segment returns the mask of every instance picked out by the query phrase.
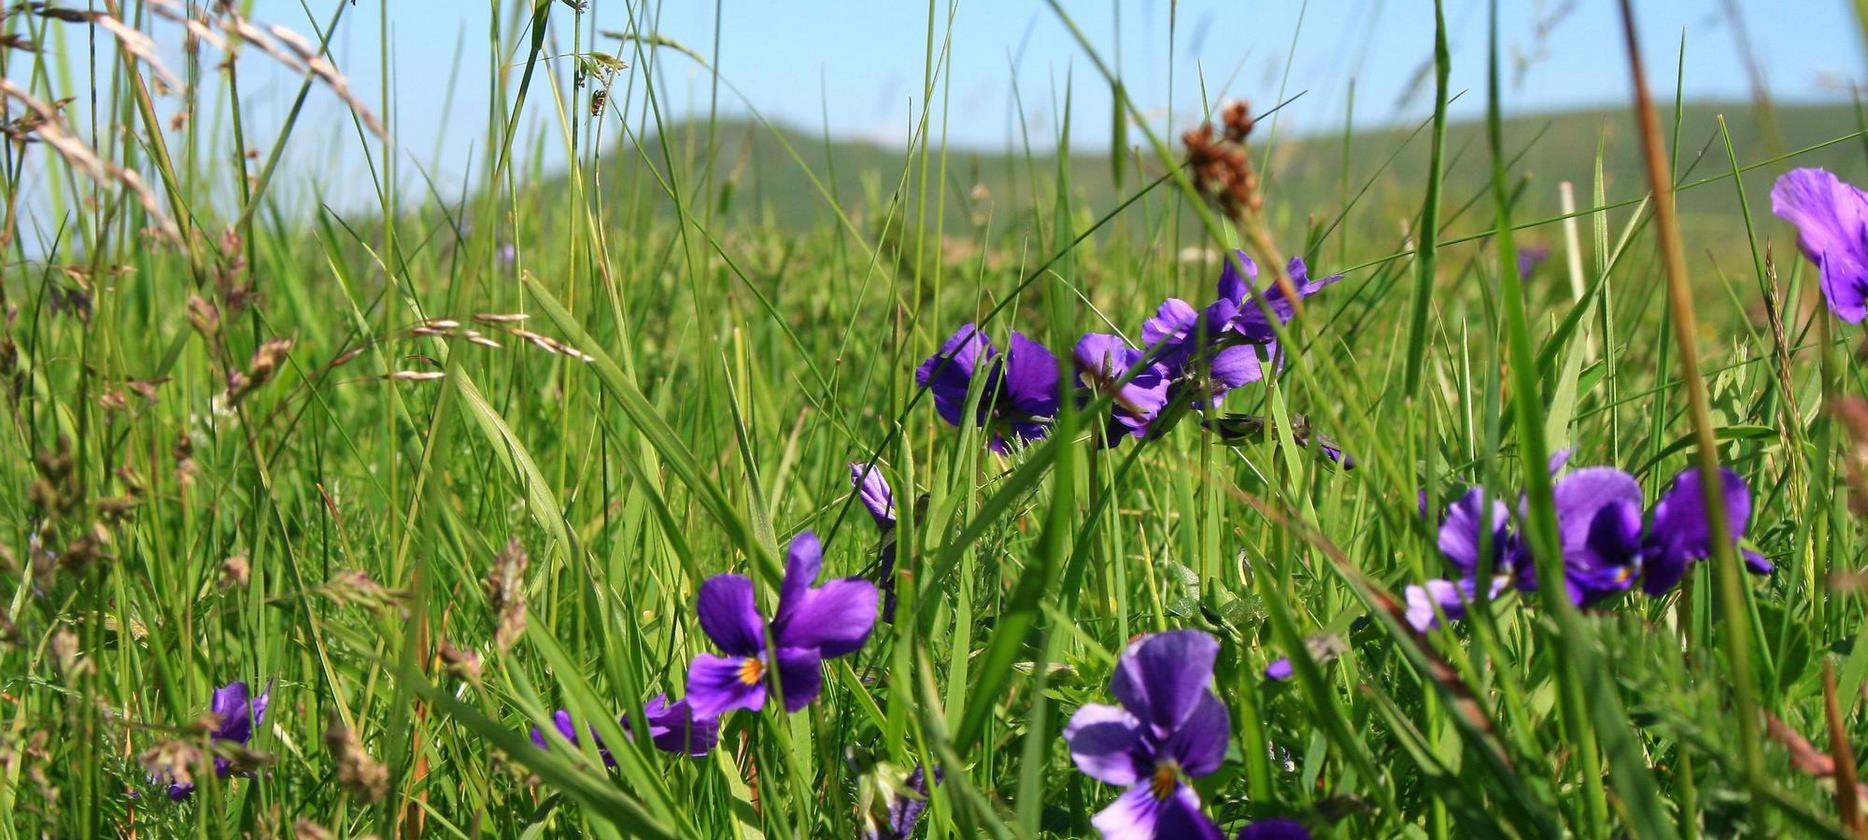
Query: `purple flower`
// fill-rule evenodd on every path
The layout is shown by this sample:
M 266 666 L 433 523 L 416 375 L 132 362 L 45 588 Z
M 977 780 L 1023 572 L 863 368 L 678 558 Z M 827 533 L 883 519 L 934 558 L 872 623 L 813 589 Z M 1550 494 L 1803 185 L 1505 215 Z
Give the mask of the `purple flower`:
M 1275 681 L 1286 681 L 1294 675 L 1294 667 L 1292 662 L 1288 657 L 1277 659 L 1268 664 L 1264 670 L 1266 678 Z
M 1490 597 L 1495 598 L 1516 578 L 1519 585 L 1534 589 L 1534 580 L 1529 580 L 1530 562 L 1520 538 L 1510 528 L 1510 512 L 1505 503 L 1477 486 L 1449 505 L 1438 529 L 1437 547 L 1459 573 L 1458 579 L 1431 579 L 1420 585 L 1409 585 L 1403 588 L 1404 618 L 1419 633 L 1438 627 L 1441 614 L 1450 620 L 1464 619 L 1469 604 L 1476 600 L 1477 582 L 1481 558 L 1489 556 L 1491 569 Z M 1421 510 L 1425 514 L 1426 496 L 1420 495 Z
M 928 804 L 929 788 L 925 767 L 918 765 L 904 780 L 899 771 L 885 764 L 879 767 L 875 776 L 877 787 L 875 804 L 883 806 L 878 813 L 863 813 L 863 840 L 907 840 L 912 834 Z M 934 778 L 937 784 L 941 778 L 941 771 L 936 767 Z
M 1028 442 L 1044 438 L 1059 404 L 1057 359 L 1042 345 L 1014 330 L 1004 357 L 971 323 L 964 325 L 916 370 L 916 382 L 932 391 L 938 414 L 950 424 L 962 427 L 969 389 L 975 377 L 984 377 L 974 423 L 990 430 L 989 444 L 995 452 L 1006 453 L 1010 436 Z
M 574 720 L 567 710 L 559 709 L 553 714 L 553 726 L 564 740 L 574 746 L 580 743 Z M 614 767 L 616 763 L 614 758 L 597 734 L 594 727 L 590 727 L 590 734 L 605 766 Z M 532 742 L 542 750 L 550 750 L 548 736 L 536 725 L 531 728 L 530 735 Z
M 718 719 L 696 715 L 686 699 L 669 704 L 666 693 L 653 698 L 645 705 L 644 712 L 648 722 L 651 741 L 656 748 L 668 752 L 700 757 L 707 755 L 718 742 L 719 728 Z M 560 709 L 553 714 L 553 726 L 564 739 L 574 746 L 580 743 L 573 719 L 567 710 Z M 592 725 L 589 729 L 593 742 L 606 766 L 615 766 L 616 762 Z M 541 749 L 549 749 L 548 738 L 539 727 L 533 726 L 530 733 L 531 741 Z M 626 715 L 619 718 L 619 723 L 624 732 L 633 738 L 633 730 L 629 719 Z
M 877 581 L 883 599 L 882 620 L 892 623 L 896 602 L 894 567 L 896 558 L 896 544 L 893 532 L 896 524 L 896 514 L 891 489 L 878 469 L 859 463 L 851 463 L 850 470 L 852 486 L 870 513 L 882 535 L 877 573 Z
M 896 521 L 896 514 L 891 488 L 879 468 L 859 462 L 849 464 L 851 485 L 879 528 L 887 530 L 893 527 Z
M 718 742 L 719 724 L 716 718 L 697 715 L 686 698 L 670 705 L 666 693 L 650 699 L 644 708 L 651 740 L 655 747 L 663 751 L 701 757 L 707 755 Z M 624 730 L 632 734 L 633 730 L 626 715 L 621 721 Z
M 209 735 L 212 741 L 229 742 L 244 746 L 250 741 L 255 727 L 262 722 L 269 700 L 271 684 L 256 697 L 252 696 L 246 683 L 236 680 L 214 692 L 210 710 L 217 722 L 216 729 Z M 174 801 L 181 801 L 190 797 L 195 790 L 196 785 L 169 783 L 167 796 Z M 217 754 L 214 758 L 215 774 L 223 779 L 230 776 L 233 768 L 231 761 Z
M 1523 575 L 1528 566 L 1526 553 L 1519 538 L 1510 529 L 1510 512 L 1502 500 L 1481 488 L 1474 487 L 1449 506 L 1438 532 L 1437 545 L 1444 556 L 1466 577 L 1471 578 L 1479 571 L 1482 550 L 1490 555 L 1492 572 L 1496 575 Z
M 1228 390 L 1262 379 L 1263 373 L 1258 346 L 1264 346 L 1275 367 L 1279 358 L 1271 317 L 1275 317 L 1281 326 L 1295 315 L 1295 302 L 1285 294 L 1284 287 L 1274 282 L 1257 290 L 1257 265 L 1242 251 L 1235 251 L 1235 260 L 1226 260 L 1217 287 L 1218 298 L 1201 313 L 1180 299 L 1168 299 L 1143 326 L 1142 337 L 1159 363 L 1165 367 L 1174 396 L 1191 386 L 1205 367 L 1204 394 L 1196 394 L 1192 403 L 1198 407 L 1218 402 Z M 1294 258 L 1286 269 L 1298 298 L 1306 298 L 1342 277 L 1338 275 L 1312 281 L 1303 260 Z
M 1423 585 L 1409 585 L 1404 588 L 1403 595 L 1405 607 L 1404 616 L 1408 624 L 1418 632 L 1424 633 L 1438 626 L 1441 613 L 1449 620 L 1462 620 L 1466 615 L 1468 606 L 1476 600 L 1476 581 L 1471 576 L 1454 581 L 1443 579 L 1430 579 Z M 1497 599 L 1512 579 L 1507 575 L 1493 575 L 1488 598 Z
M 1679 474 L 1653 507 L 1651 523 L 1641 549 L 1645 570 L 1642 582 L 1644 591 L 1653 596 L 1664 594 L 1679 582 L 1690 564 L 1711 555 L 1711 529 L 1706 514 L 1698 468 L 1690 468 Z M 1730 469 L 1720 468 L 1727 527 L 1735 544 L 1744 537 L 1751 508 L 1750 493 L 1743 479 Z M 1754 552 L 1744 549 L 1742 556 L 1749 571 L 1766 576 L 1773 570 L 1770 561 Z
M 1552 488 L 1564 565 L 1564 575 L 1571 600 L 1579 606 L 1588 607 L 1631 587 L 1641 571 L 1642 494 L 1633 476 L 1610 466 L 1580 468 L 1558 478 Z M 1520 582 L 1520 588 L 1533 589 L 1533 583 Z
M 1168 368 L 1155 361 L 1142 366 L 1146 352 L 1129 346 L 1119 335 L 1091 333 L 1083 336 L 1072 350 L 1080 386 L 1099 394 L 1110 395 L 1113 403 L 1109 433 L 1112 444 L 1123 433 L 1142 439 L 1148 435 L 1151 423 L 1169 401 Z
M 1540 265 L 1546 261 L 1551 253 L 1548 245 L 1530 245 L 1517 250 L 1517 269 L 1521 279 L 1528 279 Z
M 1771 193 L 1773 213 L 1797 226 L 1799 248 L 1820 270 L 1820 287 L 1829 306 L 1836 316 L 1849 323 L 1858 323 L 1868 316 L 1868 196 L 1855 186 L 1840 181 L 1835 175 L 1822 169 L 1802 168 L 1785 173 L 1776 182 Z
M 1128 786 L 1128 790 L 1093 818 L 1093 825 L 1111 840 L 1181 837 L 1220 837 L 1218 829 L 1200 810 L 1200 798 L 1186 780 L 1213 773 L 1222 763 L 1229 735 L 1228 712 L 1210 687 L 1219 646 L 1214 637 L 1199 631 L 1183 630 L 1150 635 L 1131 644 L 1120 658 L 1110 687 L 1122 706 L 1087 704 L 1076 711 L 1063 731 L 1074 761 L 1082 772 L 1109 785 Z
M 1280 325 L 1288 322 L 1295 315 L 1296 305 L 1285 293 L 1285 287 L 1275 282 L 1268 283 L 1266 288 L 1256 291 L 1249 297 L 1241 294 L 1249 288 L 1255 288 L 1256 271 L 1249 271 L 1245 277 L 1238 276 L 1229 262 L 1220 282 L 1221 298 L 1236 301 L 1237 310 L 1236 329 L 1254 343 L 1272 343 L 1276 335 L 1263 309 L 1269 308 L 1278 319 Z M 1287 273 L 1292 289 L 1301 301 L 1344 277 L 1340 273 L 1312 281 L 1303 259 L 1293 257 L 1287 265 Z M 1255 284 L 1248 288 L 1247 280 Z M 1261 307 L 1260 300 L 1267 306 Z
M 782 694 L 786 710 L 793 713 L 807 706 L 822 690 L 821 661 L 858 651 L 867 639 L 876 620 L 877 592 L 873 583 L 860 577 L 831 580 L 821 587 L 810 586 L 822 570 L 821 545 L 814 532 L 800 532 L 791 544 L 776 611 L 769 624 L 756 606 L 753 581 L 740 575 L 722 574 L 703 582 L 698 599 L 698 614 L 703 631 L 726 655 L 698 654 L 689 668 L 687 697 L 697 715 L 711 718 L 733 709 L 757 710 L 766 704 L 768 682 Z
M 1255 821 L 1242 829 L 1238 836 L 1238 840 L 1310 840 L 1311 835 L 1301 823 L 1288 818 L 1274 817 Z

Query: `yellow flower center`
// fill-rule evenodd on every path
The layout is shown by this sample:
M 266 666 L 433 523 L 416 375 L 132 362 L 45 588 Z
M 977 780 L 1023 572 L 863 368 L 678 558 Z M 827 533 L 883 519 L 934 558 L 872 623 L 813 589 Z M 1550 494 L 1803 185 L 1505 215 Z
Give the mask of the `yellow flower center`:
M 1156 769 L 1149 782 L 1149 789 L 1152 796 L 1158 801 L 1164 801 L 1174 792 L 1179 782 L 1178 768 L 1171 762 L 1162 762 Z
M 743 661 L 739 671 L 738 678 L 741 683 L 749 686 L 758 684 L 762 678 L 765 671 L 765 664 L 756 658 L 748 658 Z

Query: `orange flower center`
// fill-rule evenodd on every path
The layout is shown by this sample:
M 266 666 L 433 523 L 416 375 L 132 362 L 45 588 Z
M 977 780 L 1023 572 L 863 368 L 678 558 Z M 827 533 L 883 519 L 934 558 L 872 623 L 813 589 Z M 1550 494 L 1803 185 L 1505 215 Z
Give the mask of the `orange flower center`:
M 1164 801 L 1174 792 L 1179 782 L 1178 768 L 1171 762 L 1162 762 L 1156 769 L 1149 782 L 1149 789 L 1152 796 L 1158 801 Z
M 748 658 L 743 661 L 738 674 L 738 678 L 741 683 L 749 686 L 758 684 L 765 673 L 765 664 L 756 658 Z

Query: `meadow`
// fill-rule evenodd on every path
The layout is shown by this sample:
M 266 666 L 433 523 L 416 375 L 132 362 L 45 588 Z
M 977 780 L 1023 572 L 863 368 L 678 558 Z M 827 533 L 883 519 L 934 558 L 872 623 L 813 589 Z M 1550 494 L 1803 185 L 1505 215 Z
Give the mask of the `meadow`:
M 250 3 L 102 2 L 8 5 L 0 26 L 5 266 L 0 278 L 0 837 L 1152 837 L 1868 837 L 1856 745 L 1868 740 L 1867 593 L 1859 518 L 1868 493 L 1868 410 L 1862 366 L 1868 245 L 1868 146 L 1859 108 L 1694 104 L 1632 82 L 1672 77 L 1673 44 L 1656 32 L 1614 119 L 1505 117 L 1494 27 L 1487 90 L 1450 91 L 1445 22 L 1422 50 L 1436 107 L 1420 125 L 1330 137 L 1278 137 L 1274 92 L 1233 91 L 1163 127 L 1060 3 L 1044 19 L 1080 40 L 1083 60 L 1055 92 L 1062 119 L 998 154 L 946 145 L 944 3 L 913 12 L 928 32 L 916 127 L 903 146 L 859 145 L 750 117 L 673 118 L 660 75 L 702 73 L 719 99 L 735 96 L 704 48 L 659 35 L 639 4 L 489 3 L 483 44 L 495 106 L 458 126 L 485 139 L 466 187 L 444 191 L 396 137 L 394 99 L 351 84 L 325 47 L 371 4 L 307 3 L 316 23 L 251 18 Z M 338 206 L 280 176 L 308 147 L 305 102 L 339 103 L 371 173 L 368 207 Z M 1120 114 L 1110 155 L 1071 152 L 1071 100 L 1111 96 Z M 276 126 L 248 118 L 241 74 L 260 64 L 288 69 Z M 1453 96 L 1485 98 L 1485 120 L 1452 122 Z M 1603 60 L 1635 61 L 1618 34 Z

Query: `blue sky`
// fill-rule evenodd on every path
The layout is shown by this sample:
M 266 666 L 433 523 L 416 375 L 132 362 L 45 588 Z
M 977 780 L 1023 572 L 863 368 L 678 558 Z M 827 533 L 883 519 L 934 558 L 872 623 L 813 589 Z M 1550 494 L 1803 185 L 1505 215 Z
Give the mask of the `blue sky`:
M 1431 84 L 1421 75 L 1431 50 L 1432 22 L 1428 0 L 1180 0 L 1170 41 L 1168 0 L 1068 0 L 1065 5 L 1106 57 L 1119 58 L 1130 92 L 1162 128 L 1171 107 L 1178 126 L 1207 99 L 1240 95 L 1262 106 L 1302 93 L 1279 117 L 1280 132 L 1330 131 L 1342 126 L 1353 81 L 1358 125 L 1415 122 L 1431 112 Z M 842 135 L 902 143 L 918 108 L 928 25 L 927 5 L 893 0 L 720 0 L 716 50 L 716 4 L 705 0 L 665 0 L 652 28 L 718 60 L 719 70 L 771 119 Z M 364 0 L 349 10 L 334 43 L 334 58 L 363 100 L 379 106 L 383 98 L 379 35 L 384 20 L 390 33 L 391 120 L 403 159 L 418 162 L 443 185 L 454 185 L 484 157 L 490 22 L 496 12 L 506 24 L 504 49 L 515 49 L 511 23 L 530 0 Z M 1033 0 L 959 0 L 953 8 L 951 75 L 944 96 L 947 137 L 958 146 L 999 148 L 1017 124 L 1013 80 L 1035 139 L 1051 136 L 1066 79 L 1074 80 L 1073 143 L 1106 151 L 1111 129 L 1110 92 L 1047 4 Z M 1505 0 L 1501 31 L 1511 68 L 1506 80 L 1507 107 L 1516 112 L 1626 101 L 1629 81 L 1614 0 Z M 1770 91 L 1781 101 L 1841 100 L 1864 74 L 1864 57 L 1850 0 L 1734 0 Z M 1659 96 L 1670 96 L 1682 34 L 1686 43 L 1684 83 L 1689 98 L 1744 98 L 1749 83 L 1725 0 L 1644 0 L 1639 23 Z M 335 98 L 320 90 L 310 101 L 310 133 L 295 135 L 287 179 L 366 186 L 358 141 Z M 1453 89 L 1470 91 L 1454 108 L 1461 117 L 1484 112 L 1486 0 L 1446 0 L 1453 59 Z M 242 61 L 243 98 L 259 137 L 283 115 L 298 79 L 251 54 Z M 677 114 L 706 113 L 710 77 L 692 61 L 664 51 L 659 69 L 668 107 Z M 256 0 L 253 17 L 310 32 L 306 9 L 329 15 L 329 0 Z M 628 29 L 630 5 L 623 0 L 592 0 L 586 20 L 605 30 Z M 524 153 L 552 167 L 564 158 L 556 130 Z M 538 89 L 531 117 L 557 123 L 550 88 Z M 568 50 L 572 14 L 554 6 L 556 49 Z M 737 96 L 721 92 L 722 112 L 745 113 Z M 640 84 L 640 68 L 625 71 L 618 83 Z M 946 0 L 936 25 L 948 27 Z M 567 81 L 569 62 L 552 64 Z M 177 34 L 158 26 L 159 40 Z

